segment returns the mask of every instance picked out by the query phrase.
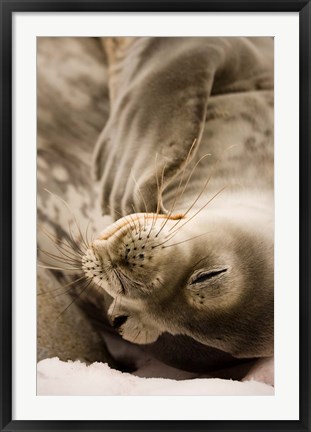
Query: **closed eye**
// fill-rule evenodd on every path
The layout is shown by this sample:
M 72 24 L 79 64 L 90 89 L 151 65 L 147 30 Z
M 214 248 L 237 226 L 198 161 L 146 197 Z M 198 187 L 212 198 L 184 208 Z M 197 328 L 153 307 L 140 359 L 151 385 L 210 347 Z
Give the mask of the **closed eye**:
M 211 270 L 213 271 L 202 272 L 197 275 L 191 280 L 191 284 L 195 284 L 204 282 L 209 280 L 227 271 L 227 268 L 221 268 L 223 269 Z

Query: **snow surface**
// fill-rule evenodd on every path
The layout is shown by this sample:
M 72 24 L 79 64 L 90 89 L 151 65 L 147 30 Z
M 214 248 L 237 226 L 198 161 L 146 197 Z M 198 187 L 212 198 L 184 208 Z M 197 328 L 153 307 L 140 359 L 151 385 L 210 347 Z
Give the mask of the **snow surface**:
M 274 387 L 255 381 L 247 381 L 243 382 L 220 379 L 204 379 L 200 378 L 189 380 L 178 381 L 170 379 L 156 378 L 142 378 L 112 369 L 105 363 L 95 363 L 88 365 L 79 361 L 62 362 L 57 357 L 48 359 L 40 361 L 37 366 L 37 395 L 93 395 L 116 395 L 120 396 L 129 395 L 171 395 L 171 396 L 182 395 L 274 395 Z

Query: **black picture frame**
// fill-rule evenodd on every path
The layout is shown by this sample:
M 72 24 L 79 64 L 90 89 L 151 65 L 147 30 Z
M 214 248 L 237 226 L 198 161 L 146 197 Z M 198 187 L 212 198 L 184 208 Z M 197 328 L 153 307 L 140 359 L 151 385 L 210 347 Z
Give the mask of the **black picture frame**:
M 1 121 L 0 125 L 1 135 L 0 157 L 1 165 L 1 265 L 0 271 L 1 279 L 0 301 L 1 339 L 1 384 L 0 388 L 1 418 L 1 431 L 55 431 L 96 431 L 100 430 L 111 431 L 132 430 L 161 431 L 170 430 L 187 431 L 194 430 L 225 431 L 234 430 L 279 431 L 284 430 L 307 431 L 311 430 L 310 415 L 310 311 L 310 157 L 310 97 L 311 93 L 310 82 L 311 73 L 310 38 L 311 7 L 310 1 L 300 0 L 238 0 L 191 1 L 187 0 L 153 0 L 149 1 L 137 0 L 50 1 L 40 0 L 0 0 L 1 27 Z M 299 420 L 294 421 L 139 421 L 12 421 L 12 32 L 12 18 L 14 12 L 95 12 L 97 11 L 130 12 L 277 12 L 299 12 L 300 98 L 299 152 L 300 202 L 300 225 L 299 229 L 300 273 L 299 315 L 300 333 L 300 370 L 299 387 L 300 405 Z

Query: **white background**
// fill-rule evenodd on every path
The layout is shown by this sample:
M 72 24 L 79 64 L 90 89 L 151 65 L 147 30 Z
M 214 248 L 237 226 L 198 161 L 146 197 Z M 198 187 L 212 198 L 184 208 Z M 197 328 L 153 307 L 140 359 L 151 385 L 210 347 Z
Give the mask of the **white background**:
M 299 82 L 298 57 L 299 27 L 297 13 L 185 13 L 130 13 L 58 13 L 16 13 L 13 19 L 13 114 L 14 118 L 13 135 L 13 200 L 14 204 L 13 277 L 13 420 L 68 419 L 224 419 L 299 419 L 298 390 L 299 373 L 298 352 L 298 215 L 298 178 L 299 170 L 298 159 L 299 143 L 298 139 L 299 101 L 298 96 Z M 275 193 L 276 215 L 275 248 L 275 343 L 276 364 L 275 396 L 231 397 L 190 396 L 168 397 L 155 396 L 99 397 L 60 397 L 36 396 L 36 36 L 102 36 L 106 35 L 189 36 L 275 36 Z

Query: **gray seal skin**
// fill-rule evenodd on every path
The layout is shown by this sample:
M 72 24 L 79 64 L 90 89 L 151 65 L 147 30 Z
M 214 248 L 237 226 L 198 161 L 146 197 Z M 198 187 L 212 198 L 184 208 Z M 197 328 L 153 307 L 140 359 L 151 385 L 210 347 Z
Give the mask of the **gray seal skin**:
M 102 42 L 108 62 L 110 108 L 106 124 L 96 143 L 93 159 L 93 175 L 100 187 L 85 174 L 83 182 L 79 173 L 86 172 L 89 151 L 85 144 L 91 126 L 96 130 L 101 112 L 96 108 L 96 126 L 92 119 L 92 105 L 78 124 L 79 136 L 75 130 L 73 143 L 59 149 L 61 153 L 68 150 L 69 156 L 61 157 L 68 165 L 69 176 L 83 192 L 80 196 L 67 189 L 65 197 L 71 205 L 80 208 L 86 219 L 91 219 L 96 232 L 95 239 L 82 257 L 82 267 L 87 280 L 95 282 L 81 302 L 83 311 L 89 310 L 108 349 L 121 368 L 137 369 L 138 357 L 143 358 L 146 352 L 167 364 L 188 371 L 230 377 L 243 377 L 255 358 L 273 356 L 273 38 L 104 38 Z M 91 89 L 96 104 L 96 87 L 101 88 L 103 80 L 93 62 L 93 68 L 82 68 L 81 75 Z M 104 214 L 109 214 L 115 222 L 101 232 L 104 225 L 97 213 L 98 202 Z M 246 365 L 243 372 L 223 374 L 218 370 L 237 364 Z M 62 220 L 54 218 L 52 222 L 59 238 L 65 238 Z M 74 157 L 79 157 L 79 166 L 71 163 Z M 59 204 L 52 196 L 51 203 L 59 209 Z M 47 219 L 46 205 L 40 209 Z M 109 328 L 106 315 L 114 328 Z
M 273 352 L 273 100 L 273 40 L 268 38 L 137 38 L 119 41 L 104 41 L 110 63 L 111 114 L 96 146 L 94 160 L 94 174 L 101 182 L 101 204 L 104 212 L 109 211 L 115 219 L 123 217 L 103 231 L 92 244 L 83 258 L 83 268 L 86 275 L 114 299 L 107 314 L 122 338 L 136 344 L 154 344 L 153 352 L 160 351 L 161 360 L 173 363 L 172 352 L 187 351 L 187 344 L 193 345 L 187 360 L 178 361 L 178 367 L 187 369 L 196 368 L 193 358 L 202 347 L 209 347 L 211 355 L 215 354 L 220 364 L 233 358 L 246 359 L 272 356 Z M 157 348 L 156 341 L 167 333 L 177 338 L 170 338 L 170 349 Z M 205 364 L 207 371 L 217 365 L 212 361 Z M 199 370 L 203 364 L 198 360 Z

